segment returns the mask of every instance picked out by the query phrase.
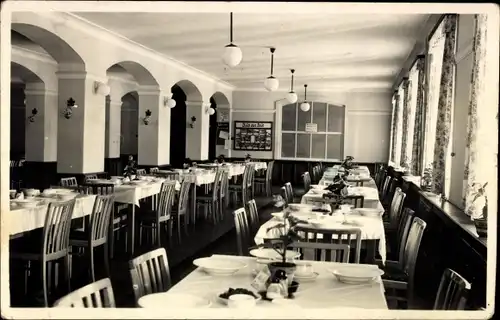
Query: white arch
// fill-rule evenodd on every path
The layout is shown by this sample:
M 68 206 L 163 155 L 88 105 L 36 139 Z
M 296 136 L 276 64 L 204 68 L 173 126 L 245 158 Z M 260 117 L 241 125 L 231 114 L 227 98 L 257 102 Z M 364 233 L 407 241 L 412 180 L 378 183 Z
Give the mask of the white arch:
M 195 102 L 203 102 L 203 97 L 199 89 L 198 88 L 192 81 L 188 80 L 179 80 L 175 85 L 179 86 L 182 90 L 186 96 L 186 101 Z
M 24 82 L 43 82 L 45 89 L 53 92 L 57 92 L 58 85 L 56 73 L 57 69 L 57 64 L 44 61 L 41 64 L 39 59 L 34 59 L 32 56 L 31 58 L 29 53 L 25 53 L 21 48 L 13 47 L 12 50 L 11 61 L 11 65 L 15 64 L 24 68 L 28 70 L 36 76 L 36 78 L 23 79 Z M 12 75 L 19 70 L 19 66 L 18 69 L 13 71 Z M 19 73 L 17 76 L 22 77 Z M 34 81 L 37 77 L 39 80 Z

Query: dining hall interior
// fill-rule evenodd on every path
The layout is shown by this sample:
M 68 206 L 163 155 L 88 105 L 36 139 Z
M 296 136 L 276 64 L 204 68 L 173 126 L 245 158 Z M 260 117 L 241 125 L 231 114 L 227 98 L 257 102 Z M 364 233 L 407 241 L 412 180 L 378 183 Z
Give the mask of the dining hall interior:
M 233 317 L 315 318 L 307 309 L 323 310 L 328 317 L 369 318 L 380 312 L 382 318 L 394 313 L 461 311 L 453 319 L 484 317 L 493 312 L 496 254 L 498 115 L 498 8 L 491 5 L 432 5 L 404 4 L 391 9 L 392 4 L 276 3 L 140 3 L 92 2 L 85 5 L 68 2 L 4 2 L 1 17 L 1 164 L 2 314 L 21 318 L 49 312 L 52 319 L 68 308 L 83 308 L 80 317 L 105 308 L 127 308 L 128 316 L 152 315 L 173 318 L 178 307 L 206 317 L 233 313 Z

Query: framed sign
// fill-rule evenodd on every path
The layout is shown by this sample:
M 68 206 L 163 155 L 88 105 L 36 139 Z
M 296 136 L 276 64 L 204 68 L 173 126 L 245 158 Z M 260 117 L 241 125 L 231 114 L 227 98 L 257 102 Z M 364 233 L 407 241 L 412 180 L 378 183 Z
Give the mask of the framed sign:
M 218 122 L 217 125 L 217 145 L 225 145 L 225 140 L 228 140 L 229 138 L 229 122 Z
M 249 121 L 234 121 L 234 143 L 233 150 L 250 151 L 272 151 L 273 145 L 273 122 Z
M 306 123 L 305 126 L 305 132 L 313 132 L 313 133 L 317 132 L 317 124 L 315 123 Z

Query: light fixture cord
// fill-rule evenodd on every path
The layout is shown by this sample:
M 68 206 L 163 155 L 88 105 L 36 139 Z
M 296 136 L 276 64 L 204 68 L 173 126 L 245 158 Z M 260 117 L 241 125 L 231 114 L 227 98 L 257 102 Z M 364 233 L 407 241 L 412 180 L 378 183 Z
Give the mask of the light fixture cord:
M 234 42 L 233 41 L 233 14 L 231 11 L 230 16 L 230 43 Z
M 305 97 L 304 102 L 306 102 L 307 98 L 307 85 L 304 85 L 305 91 Z
M 271 78 L 273 75 L 273 70 L 274 54 L 275 48 L 271 48 L 270 51 L 271 49 Z
M 293 87 L 294 75 L 294 71 L 296 70 L 292 69 L 291 70 L 292 75 L 291 80 L 291 92 L 293 92 Z

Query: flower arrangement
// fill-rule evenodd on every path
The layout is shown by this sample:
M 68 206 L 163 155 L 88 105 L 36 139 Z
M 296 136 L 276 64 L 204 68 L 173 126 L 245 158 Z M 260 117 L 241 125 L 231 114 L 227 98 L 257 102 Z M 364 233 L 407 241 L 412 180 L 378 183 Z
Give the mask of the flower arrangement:
M 341 164 L 341 167 L 348 170 L 354 168 L 355 166 L 355 164 L 351 161 L 354 160 L 354 157 L 350 156 L 347 156 L 343 161 Z
M 185 158 L 183 165 L 183 168 L 186 169 L 190 168 L 193 165 L 193 161 L 189 158 Z
M 474 188 L 473 197 L 472 203 L 477 210 L 472 211 L 475 214 L 471 215 L 471 220 L 487 220 L 487 212 L 488 204 L 486 192 L 486 187 L 488 183 L 487 181 L 483 186 L 479 183 L 475 183 L 471 186 Z
M 225 157 L 222 153 L 221 155 L 219 155 L 216 161 L 220 164 L 226 163 L 225 162 Z
M 421 186 L 422 190 L 427 191 L 431 191 L 433 178 L 433 168 L 431 164 L 424 169 L 424 172 L 421 181 Z
M 403 161 L 401 166 L 404 170 L 404 174 L 409 174 L 411 170 L 412 162 L 410 158 L 406 157 L 405 157 L 404 161 Z
M 250 162 L 251 160 L 251 155 L 250 154 L 246 154 L 245 157 L 245 162 Z
M 129 155 L 128 160 L 128 162 L 125 168 L 124 169 L 124 176 L 129 178 L 133 175 L 135 175 L 137 171 L 136 164 L 136 163 L 133 156 L 131 155 Z

